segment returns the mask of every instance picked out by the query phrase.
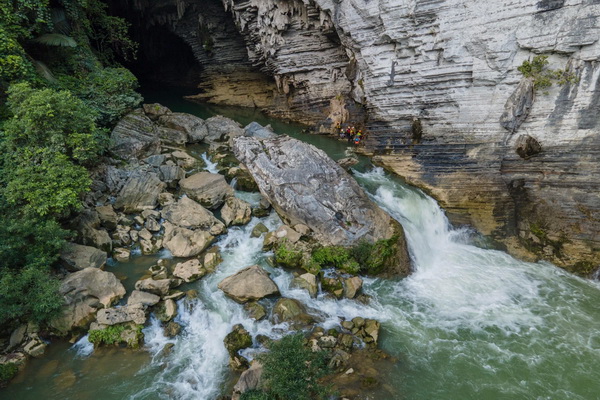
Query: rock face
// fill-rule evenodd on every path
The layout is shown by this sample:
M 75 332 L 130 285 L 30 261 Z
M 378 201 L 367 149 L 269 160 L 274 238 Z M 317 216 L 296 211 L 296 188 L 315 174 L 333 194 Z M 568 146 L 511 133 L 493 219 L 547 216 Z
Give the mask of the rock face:
M 62 315 L 53 320 L 50 324 L 59 334 L 65 334 L 72 329 L 77 328 L 85 328 L 93 319 L 96 312 L 99 308 L 107 308 L 125 295 L 125 289 L 114 274 L 100 270 L 96 268 L 88 268 L 71 274 L 62 281 L 59 291 L 65 300 L 65 305 L 63 309 Z
M 277 286 L 269 277 L 266 271 L 257 265 L 253 265 L 239 271 L 235 274 L 226 278 L 218 284 L 218 288 L 238 303 L 244 303 L 249 301 L 256 300 L 272 295 L 279 294 L 279 290 Z
M 323 245 L 350 245 L 363 238 L 372 241 L 388 238 L 398 232 L 404 238 L 401 226 L 370 200 L 354 179 L 323 152 L 313 146 L 288 137 L 265 140 L 261 142 L 253 138 L 244 137 L 234 140 L 234 151 L 237 158 L 246 165 L 256 181 L 262 193 L 290 225 L 303 224 L 309 227 L 318 241 Z
M 185 228 L 206 230 L 214 236 L 221 234 L 225 229 L 223 223 L 214 217 L 212 213 L 193 200 L 187 197 L 182 197 L 177 203 L 171 204 L 164 207 L 161 214 L 163 218 L 175 225 Z
M 235 197 L 231 197 L 227 199 L 225 204 L 221 210 L 221 215 L 224 221 L 227 226 L 232 225 L 244 225 L 251 221 L 251 208 L 250 204 L 243 200 L 239 199 Z
M 217 208 L 224 203 L 227 197 L 233 196 L 234 191 L 227 183 L 224 177 L 221 175 L 208 172 L 200 172 L 184 179 L 179 182 L 182 191 L 190 197 L 206 207 L 212 209 Z
M 157 174 L 143 169 L 139 169 L 132 172 L 123 186 L 117 197 L 115 204 L 115 208 L 122 209 L 127 213 L 142 211 L 146 209 L 154 209 L 157 204 L 159 194 L 162 193 L 166 186 L 159 178 Z
M 160 146 L 160 140 L 155 126 L 142 110 L 130 113 L 120 120 L 111 133 L 111 141 L 110 150 L 124 159 L 135 158 L 158 153 Z
M 171 252 L 176 257 L 192 257 L 198 255 L 210 245 L 215 238 L 208 232 L 200 230 L 193 230 L 174 226 L 167 222 L 164 225 L 165 231 L 163 239 L 163 246 Z

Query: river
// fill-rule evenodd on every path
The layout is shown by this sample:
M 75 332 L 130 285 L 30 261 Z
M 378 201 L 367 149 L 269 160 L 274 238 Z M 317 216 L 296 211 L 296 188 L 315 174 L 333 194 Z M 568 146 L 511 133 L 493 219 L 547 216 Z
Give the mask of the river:
M 288 289 L 292 276 L 288 271 L 268 266 L 268 254 L 261 251 L 262 238 L 250 238 L 251 229 L 260 221 L 273 230 L 282 223 L 274 212 L 266 218 L 255 218 L 246 226 L 233 228 L 217 242 L 225 259 L 216 272 L 191 285 L 200 294 L 197 300 L 180 300 L 177 320 L 185 329 L 174 339 L 166 339 L 154 318 L 144 330 L 147 352 L 110 348 L 94 351 L 85 338 L 73 345 L 61 342 L 51 344 L 44 358 L 32 361 L 8 388 L 0 391 L 0 399 L 145 399 L 215 399 L 230 387 L 231 381 L 223 339 L 234 324 L 242 323 L 251 333 L 279 337 L 285 332 L 285 326 L 275 326 L 267 321 L 255 322 L 247 317 L 242 307 L 224 296 L 216 286 L 222 279 L 249 265 L 258 264 L 269 270 L 284 296 L 296 298 L 323 315 L 325 328 L 339 325 L 339 317 L 352 318 L 357 316 L 379 319 L 382 323 L 381 347 L 398 359 L 396 366 L 382 373 L 383 389 L 371 394 L 372 399 L 434 400 L 439 399 L 577 399 L 600 399 L 600 284 L 573 276 L 550 264 L 521 262 L 503 252 L 474 246 L 476 233 L 466 228 L 453 228 L 436 202 L 418 190 L 408 186 L 363 159 L 354 176 L 377 203 L 403 224 L 415 270 L 411 276 L 401 280 L 365 279 L 365 292 L 374 298 L 368 305 L 349 300 L 335 301 L 322 296 L 312 300 L 304 290 Z M 179 101 L 173 93 L 145 93 L 146 102 L 159 101 L 176 111 L 189 112 L 205 118 L 216 112 L 229 116 L 245 124 L 253 120 L 271 124 L 278 133 L 287 133 L 320 147 L 334 158 L 345 157 L 346 144 L 328 138 L 302 134 L 302 126 L 269 120 L 251 110 L 207 107 Z M 125 285 L 130 285 L 159 257 L 169 257 L 168 251 L 154 256 L 139 256 L 128 263 L 114 263 L 106 269 L 126 276 Z M 252 194 L 236 192 L 250 203 L 259 200 Z M 162 351 L 166 343 L 174 343 L 171 353 Z

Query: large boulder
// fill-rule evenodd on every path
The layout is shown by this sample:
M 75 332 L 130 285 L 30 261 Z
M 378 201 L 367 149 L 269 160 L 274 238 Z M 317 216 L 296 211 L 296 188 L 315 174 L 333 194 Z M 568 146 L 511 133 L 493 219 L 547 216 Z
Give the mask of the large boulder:
M 76 217 L 74 224 L 78 233 L 79 240 L 85 245 L 90 245 L 104 251 L 109 252 L 112 250 L 112 241 L 108 232 L 100 228 L 100 220 L 98 214 L 95 210 L 85 209 Z
M 239 400 L 242 394 L 248 391 L 252 390 L 256 390 L 260 389 L 262 385 L 262 381 L 263 367 L 261 363 L 255 360 L 248 369 L 242 373 L 238 381 L 235 385 L 233 389 L 232 400 Z
M 160 296 L 150 293 L 138 290 L 133 290 L 127 301 L 127 305 L 133 305 L 140 304 L 144 307 L 148 307 L 157 304 L 160 300 Z M 167 285 L 167 293 L 168 289 L 169 285 Z
M 168 222 L 164 222 L 164 226 L 165 230 L 162 245 L 171 252 L 174 257 L 192 257 L 198 255 L 210 245 L 214 241 L 215 237 L 208 232 L 200 230 L 193 230 L 175 226 Z
M 233 196 L 234 192 L 222 175 L 205 172 L 200 172 L 184 179 L 179 182 L 182 191 L 191 198 L 197 201 L 204 206 L 211 209 L 217 208 L 223 204 L 227 198 Z
M 218 288 L 238 303 L 244 303 L 249 301 L 256 300 L 269 296 L 279 294 L 279 289 L 273 280 L 269 277 L 267 272 L 256 264 L 239 271 L 235 274 L 224 279 L 218 284 Z
M 82 270 L 86 268 L 103 268 L 107 259 L 107 253 L 94 247 L 81 245 L 73 243 L 67 243 L 61 252 L 60 259 L 65 268 L 71 271 L 75 271 Z
M 168 205 L 164 207 L 161 214 L 163 218 L 173 224 L 184 228 L 205 230 L 214 236 L 218 235 L 224 232 L 225 228 L 224 224 L 220 221 L 209 211 L 195 201 L 185 196 L 173 204 Z
M 386 272 L 409 273 L 410 263 L 404 233 L 401 225 L 375 204 L 353 178 L 342 168 L 322 151 L 311 145 L 286 136 L 280 136 L 273 139 L 260 140 L 250 137 L 240 137 L 235 139 L 233 148 L 236 158 L 247 167 L 259 187 L 260 191 L 289 225 L 303 224 L 309 227 L 315 239 L 322 245 L 334 245 L 351 246 L 362 240 L 372 242 L 395 237 L 397 250 L 396 270 Z
M 130 213 L 142 211 L 146 209 L 154 209 L 157 205 L 158 195 L 164 191 L 166 184 L 160 180 L 157 174 L 144 168 L 139 168 L 132 172 L 123 186 L 118 195 L 114 206 L 118 209 L 122 209 L 126 213 Z
M 207 271 L 202 264 L 199 259 L 192 259 L 185 262 L 179 263 L 175 266 L 175 268 L 172 275 L 189 283 L 197 280 L 201 278 L 206 275 Z
M 314 317 L 308 314 L 304 305 L 297 300 L 289 298 L 280 298 L 276 303 L 272 311 L 272 317 L 274 322 L 277 323 L 289 322 L 297 326 L 302 325 L 309 325 L 315 321 Z
M 138 158 L 158 153 L 160 149 L 160 140 L 158 136 L 155 124 L 147 117 L 141 109 L 132 112 L 128 114 L 119 121 L 111 133 L 111 138 L 110 150 L 116 155 L 124 159 L 134 158 Z
M 188 143 L 195 143 L 203 141 L 208 134 L 208 131 L 205 122 L 200 118 L 190 114 L 182 113 L 172 113 L 164 115 L 159 118 L 159 124 L 165 127 L 183 132 L 186 135 Z
M 251 211 L 251 207 L 249 203 L 243 200 L 239 199 L 235 197 L 230 197 L 226 200 L 225 204 L 221 210 L 221 216 L 223 220 L 227 226 L 232 225 L 244 225 L 248 223 L 252 219 Z
M 65 303 L 61 315 L 51 321 L 50 326 L 59 334 L 64 335 L 74 328 L 85 328 L 93 320 L 98 309 L 103 308 L 107 308 L 124 296 L 126 292 L 123 286 L 114 274 L 95 268 L 87 268 L 80 271 L 70 274 L 62 281 L 58 292 L 63 296 Z
M 256 122 L 252 122 L 244 128 L 245 134 L 247 136 L 253 137 L 261 139 L 266 139 L 273 138 L 277 136 L 270 126 L 269 124 L 265 127 Z

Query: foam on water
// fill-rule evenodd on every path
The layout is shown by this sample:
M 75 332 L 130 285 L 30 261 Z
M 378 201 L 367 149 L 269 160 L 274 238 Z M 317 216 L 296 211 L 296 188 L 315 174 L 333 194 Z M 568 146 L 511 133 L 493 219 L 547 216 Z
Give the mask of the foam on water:
M 216 162 L 212 162 L 206 152 L 205 152 L 200 155 L 202 159 L 205 163 L 205 170 L 211 173 L 218 173 L 218 165 Z

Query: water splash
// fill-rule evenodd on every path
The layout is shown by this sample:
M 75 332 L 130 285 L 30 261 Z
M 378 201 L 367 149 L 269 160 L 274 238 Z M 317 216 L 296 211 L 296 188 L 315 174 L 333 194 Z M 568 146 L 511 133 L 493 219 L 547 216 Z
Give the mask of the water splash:
M 219 172 L 217 166 L 218 168 L 218 163 L 214 162 L 212 162 L 206 152 L 205 152 L 200 155 L 202 159 L 205 163 L 205 170 L 211 173 L 217 174 Z

